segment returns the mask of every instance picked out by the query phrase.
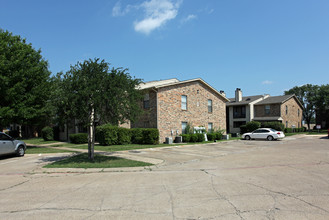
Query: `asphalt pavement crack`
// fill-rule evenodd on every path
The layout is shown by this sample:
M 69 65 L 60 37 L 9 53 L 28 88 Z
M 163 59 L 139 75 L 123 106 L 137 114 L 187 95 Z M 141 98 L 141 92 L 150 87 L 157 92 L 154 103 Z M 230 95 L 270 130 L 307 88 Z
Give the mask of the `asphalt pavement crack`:
M 0 189 L 0 191 L 4 191 L 10 189 L 12 189 L 16 187 L 24 184 L 30 181 L 30 179 L 27 180 L 19 183 L 3 189 Z
M 316 208 L 325 212 L 325 213 L 329 213 L 329 211 L 325 209 L 313 204 L 302 199 L 297 196 L 295 196 L 281 192 L 275 191 L 262 186 L 257 185 L 252 183 L 246 183 L 244 184 L 252 185 L 252 186 L 260 188 L 269 192 L 272 193 L 285 196 L 291 198 L 298 200 L 312 207 Z
M 244 219 L 241 215 L 241 211 L 226 197 L 218 192 L 216 189 L 214 185 L 214 180 L 212 179 L 216 176 L 215 175 L 210 173 L 207 171 L 203 169 L 200 170 L 202 171 L 206 174 L 210 176 L 211 182 L 211 186 L 213 191 L 215 192 L 219 199 L 224 200 L 230 204 L 233 208 L 235 210 L 235 214 L 240 217 L 240 219 L 244 220 Z
M 164 185 L 163 186 L 165 190 L 168 194 L 170 199 L 170 203 L 172 216 L 173 219 L 176 219 L 175 214 L 174 205 L 173 196 L 171 192 L 167 187 L 168 186 Z

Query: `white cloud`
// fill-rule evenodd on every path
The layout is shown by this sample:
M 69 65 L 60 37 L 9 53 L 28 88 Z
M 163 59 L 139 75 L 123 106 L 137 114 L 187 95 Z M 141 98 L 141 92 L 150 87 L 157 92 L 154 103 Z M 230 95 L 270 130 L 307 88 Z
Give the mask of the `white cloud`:
M 135 21 L 134 23 L 134 27 L 135 31 L 143 33 L 148 35 L 149 34 L 154 30 L 159 28 L 164 25 L 170 20 L 174 19 L 177 15 L 178 14 L 178 10 L 182 1 L 178 1 L 174 3 L 170 0 L 149 0 L 151 1 L 146 1 L 141 4 L 140 7 L 143 8 L 145 14 L 143 19 L 139 21 Z
M 261 83 L 264 85 L 268 85 L 274 83 L 272 81 L 266 80 Z
M 189 15 L 181 20 L 181 24 L 183 24 L 192 20 L 193 20 L 197 18 L 197 16 L 192 14 L 190 15 Z
M 119 0 L 112 9 L 112 16 L 116 17 L 123 16 L 127 14 L 133 10 L 143 10 L 143 18 L 134 22 L 134 30 L 142 33 L 148 35 L 153 31 L 165 25 L 169 21 L 176 18 L 177 14 L 178 14 L 178 10 L 183 0 L 144 0 L 141 4 L 131 5 L 127 5 L 122 8 L 121 0 Z M 188 18 L 193 20 L 193 17 Z
M 123 16 L 130 12 L 130 11 L 133 6 L 129 5 L 128 5 L 123 9 L 122 10 L 121 1 L 118 1 L 115 5 L 112 10 L 112 16 L 116 17 L 121 16 Z

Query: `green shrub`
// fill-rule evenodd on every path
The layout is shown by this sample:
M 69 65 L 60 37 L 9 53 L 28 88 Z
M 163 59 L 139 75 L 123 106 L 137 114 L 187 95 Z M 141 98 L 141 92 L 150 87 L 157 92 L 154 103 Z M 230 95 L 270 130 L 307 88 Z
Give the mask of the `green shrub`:
M 190 134 L 190 142 L 197 142 L 198 138 L 197 134 Z
M 221 140 L 223 135 L 221 132 L 217 132 L 215 133 L 216 135 L 216 140 Z
M 293 132 L 292 128 L 285 128 L 284 131 L 284 133 L 292 133 Z
M 78 144 L 83 144 L 88 143 L 88 134 L 86 133 L 79 133 L 75 134 L 71 134 L 69 135 L 70 141 L 71 143 Z
M 110 125 L 111 124 L 104 124 L 106 125 L 98 126 L 96 129 L 96 141 L 100 143 L 99 144 L 103 146 L 114 145 L 118 143 L 118 127 Z
M 247 129 L 246 125 L 241 125 L 240 128 L 240 133 L 243 134 L 248 132 Z
M 143 144 L 158 144 L 159 142 L 159 130 L 155 128 L 146 128 L 142 130 L 143 142 Z
M 260 128 L 261 124 L 260 122 L 254 121 L 250 121 L 252 122 L 248 122 L 246 125 L 247 132 L 251 132 L 259 128 Z
M 132 128 L 131 130 L 130 128 L 131 138 L 131 142 L 134 144 L 143 144 L 143 135 L 142 133 L 143 129 L 141 128 Z
M 262 127 L 275 129 L 275 130 L 279 131 L 283 131 L 284 129 L 284 124 L 280 122 L 266 122 L 262 124 Z
M 197 142 L 201 142 L 205 141 L 205 137 L 203 133 L 197 133 Z
M 119 127 L 117 129 L 117 133 L 118 137 L 117 144 L 122 145 L 131 144 L 131 134 L 130 129 Z
M 42 136 L 42 137 L 45 141 L 49 141 L 54 140 L 54 133 L 52 128 L 48 126 L 47 126 L 43 128 L 41 132 Z
M 192 135 L 188 134 L 182 134 L 182 136 L 183 142 L 188 143 L 186 142 L 190 142 L 190 136 Z
M 208 141 L 212 141 L 216 140 L 216 133 L 208 133 L 207 135 Z

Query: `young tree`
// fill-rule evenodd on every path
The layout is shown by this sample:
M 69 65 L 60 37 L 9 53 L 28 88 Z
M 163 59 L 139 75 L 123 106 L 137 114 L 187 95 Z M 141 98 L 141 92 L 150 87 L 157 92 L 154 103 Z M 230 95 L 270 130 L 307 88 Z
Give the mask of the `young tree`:
M 49 79 L 50 73 L 48 69 L 48 63 L 42 58 L 40 49 L 36 50 L 23 39 L 19 36 L 15 36 L 11 33 L 0 29 L 0 114 L 0 122 L 2 126 L 6 126 L 10 124 L 18 124 L 32 127 L 43 126 L 49 117 L 48 116 L 47 102 L 49 93 Z
M 297 86 L 289 90 L 284 92 L 285 94 L 286 95 L 291 94 L 295 94 L 302 104 L 304 108 L 303 111 L 303 117 L 306 122 L 308 126 L 309 131 L 310 129 L 311 120 L 314 119 L 315 112 L 316 108 L 316 99 L 318 95 L 318 86 L 316 85 L 307 84 L 299 87 Z
M 115 126 L 128 120 L 134 121 L 140 112 L 139 103 L 142 97 L 141 92 L 135 88 L 140 84 L 142 80 L 133 78 L 127 73 L 127 69 L 118 68 L 109 70 L 109 64 L 104 61 L 97 58 L 93 60 L 90 59 L 82 63 L 78 62 L 75 66 L 71 66 L 70 70 L 65 74 L 59 77 L 61 80 L 61 86 L 59 87 L 60 97 L 58 101 L 67 111 L 62 114 L 76 119 L 88 126 L 88 155 L 90 160 L 94 160 L 95 124 L 96 121 L 109 122 Z

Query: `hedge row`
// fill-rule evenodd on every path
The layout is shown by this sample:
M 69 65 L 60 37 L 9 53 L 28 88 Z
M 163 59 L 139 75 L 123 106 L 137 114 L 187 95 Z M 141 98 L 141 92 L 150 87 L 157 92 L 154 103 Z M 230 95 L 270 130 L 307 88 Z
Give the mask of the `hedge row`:
M 71 143 L 78 144 L 83 144 L 88 143 L 88 134 L 86 133 L 79 133 L 75 134 L 71 134 L 69 135 L 70 141 Z
M 158 129 L 152 128 L 135 128 L 131 129 L 123 128 L 106 124 L 107 125 L 98 126 L 96 129 L 96 141 L 100 143 L 100 145 L 106 146 L 111 145 L 119 145 L 132 144 L 130 143 L 137 144 L 158 144 L 159 142 L 159 133 Z
M 301 128 L 286 128 L 284 129 L 284 133 L 295 133 L 302 132 L 306 132 L 307 128 L 303 127 Z
M 204 134 L 198 133 L 194 133 L 196 134 L 182 134 L 183 143 L 184 142 L 201 142 L 205 141 L 205 139 Z M 218 132 L 216 133 L 208 133 L 207 136 L 208 140 L 211 141 L 218 140 L 222 139 L 222 133 Z
M 261 123 L 256 121 L 253 121 L 249 122 L 245 125 L 240 126 L 240 130 L 241 134 L 254 131 L 255 130 L 261 127 L 266 128 L 270 128 L 274 129 L 278 131 L 285 131 L 285 129 L 291 129 L 289 128 L 283 128 L 285 127 L 283 123 L 279 122 L 267 122 Z

